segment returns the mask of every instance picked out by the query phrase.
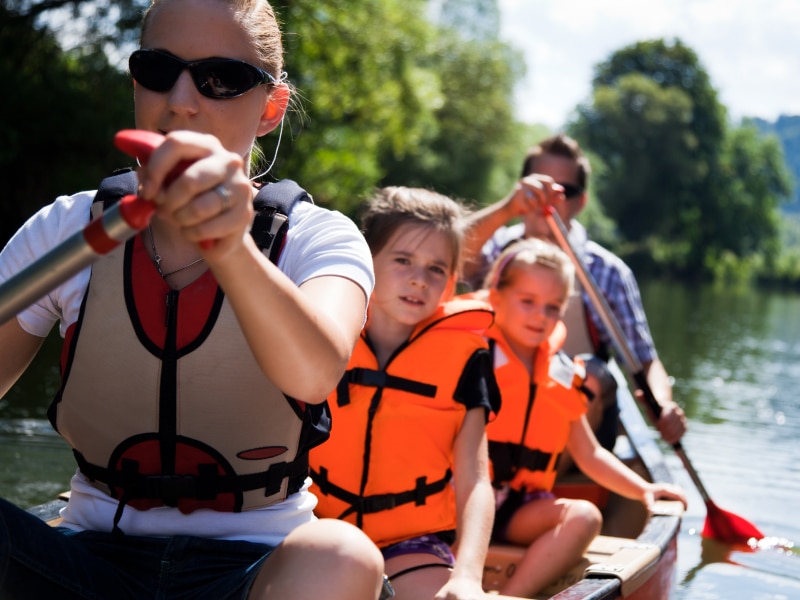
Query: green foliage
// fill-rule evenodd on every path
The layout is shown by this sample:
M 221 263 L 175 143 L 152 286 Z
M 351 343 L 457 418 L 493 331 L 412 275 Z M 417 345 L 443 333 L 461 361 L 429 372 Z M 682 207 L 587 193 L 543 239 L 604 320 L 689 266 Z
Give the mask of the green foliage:
M 304 98 L 302 109 L 291 122 L 291 136 L 285 136 L 275 176 L 290 176 L 302 182 L 320 202 L 351 213 L 361 198 L 376 185 L 383 175 L 381 155 L 415 152 L 437 124 L 433 110 L 444 102 L 439 81 L 435 74 L 420 67 L 417 56 L 434 36 L 432 26 L 424 20 L 424 1 L 367 0 L 352 6 L 333 1 L 308 3 L 274 3 L 284 23 L 287 68 L 290 78 Z
M 511 187 L 510 148 L 518 145 L 509 98 L 515 82 L 522 72 L 521 57 L 497 41 L 466 39 L 455 31 L 438 28 L 425 18 L 427 1 L 373 0 L 345 7 L 337 2 L 275 4 L 285 23 L 288 71 L 292 80 L 305 97 L 303 116 L 292 120 L 291 136 L 285 136 L 274 176 L 291 176 L 305 183 L 317 200 L 353 216 L 362 199 L 376 186 L 396 184 L 425 187 L 465 199 L 494 199 L 494 195 Z
M 613 87 L 601 86 L 594 91 L 594 105 L 578 107 L 579 120 L 572 129 L 576 137 L 584 142 L 602 162 L 605 168 L 594 177 L 597 193 L 602 198 L 607 212 L 617 223 L 623 238 L 632 241 L 639 241 L 654 234 L 668 236 L 680 228 L 680 206 L 677 201 L 685 188 L 695 186 L 705 173 L 691 157 L 698 144 L 691 122 L 691 101 L 686 93 L 676 88 L 663 88 L 646 76 L 634 73 L 622 76 Z
M 800 179 L 800 116 L 792 116 L 782 115 L 774 122 L 768 122 L 762 119 L 745 119 L 744 124 L 752 124 L 761 132 L 765 134 L 772 134 L 779 140 L 782 147 L 786 165 L 792 175 L 794 188 L 791 199 L 782 206 L 783 212 L 800 213 L 800 188 L 797 184 Z
M 616 52 L 596 69 L 592 103 L 578 107 L 576 118 L 569 131 L 594 155 L 593 165 L 600 164 L 604 167 L 596 177 L 596 188 L 609 217 L 618 224 L 621 239 L 617 241 L 631 262 L 662 272 L 740 281 L 771 267 L 779 254 L 778 206 L 791 192 L 791 179 L 785 166 L 780 146 L 774 138 L 762 138 L 754 127 L 730 128 L 708 76 L 694 52 L 677 39 L 671 43 L 659 40 L 637 43 Z
M 130 106 L 130 86 L 126 77 L 108 65 L 104 55 L 98 52 L 64 53 L 48 29 L 35 29 L 32 24 L 33 17 L 23 17 L 0 9 L 0 17 L 4 24 L 0 29 L 0 77 L 5 83 L 7 93 L 0 94 L 0 178 L 7 183 L 3 201 L 0 205 L 0 239 L 6 240 L 29 215 L 41 206 L 52 201 L 58 193 L 95 188 L 100 179 L 122 164 L 127 164 L 121 153 L 113 152 L 111 141 L 116 130 L 133 124 Z
M 519 69 L 518 57 L 498 42 L 466 41 L 455 35 L 443 33 L 438 36 L 427 54 L 426 67 L 440 76 L 443 104 L 434 111 L 437 128 L 430 130 L 430 136 L 416 152 L 384 156 L 383 163 L 386 167 L 385 184 L 401 184 L 433 188 L 442 193 L 462 198 L 492 201 L 507 192 L 518 175 L 521 159 L 512 162 L 513 150 L 522 147 L 524 129 L 515 126 L 509 101 Z

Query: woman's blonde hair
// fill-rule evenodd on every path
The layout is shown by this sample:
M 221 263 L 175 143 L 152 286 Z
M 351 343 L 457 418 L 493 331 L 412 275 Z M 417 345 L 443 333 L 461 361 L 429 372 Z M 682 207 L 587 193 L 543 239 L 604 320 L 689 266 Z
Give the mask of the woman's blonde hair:
M 236 20 L 247 34 L 258 57 L 259 67 L 271 74 L 276 80 L 280 80 L 284 65 L 284 60 L 281 30 L 274 11 L 268 0 L 218 0 L 229 6 Z M 144 14 L 141 30 L 140 40 L 144 37 L 151 20 L 161 6 L 171 0 L 153 0 Z

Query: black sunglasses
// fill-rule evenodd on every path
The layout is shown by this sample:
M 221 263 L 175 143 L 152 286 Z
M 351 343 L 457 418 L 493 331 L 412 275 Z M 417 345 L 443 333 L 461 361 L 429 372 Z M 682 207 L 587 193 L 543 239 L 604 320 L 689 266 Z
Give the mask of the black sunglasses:
M 261 69 L 243 61 L 224 58 L 211 58 L 194 61 L 184 61 L 171 54 L 157 50 L 141 49 L 133 52 L 129 59 L 129 71 L 137 83 L 150 90 L 158 92 L 167 92 L 172 88 L 183 70 L 188 69 L 195 85 L 199 92 L 208 97 L 218 99 L 234 98 L 263 83 L 275 84 L 280 83 L 272 75 Z M 285 76 L 285 72 L 281 77 L 281 82 Z
M 584 193 L 584 188 L 573 184 L 562 182 L 555 182 L 559 185 L 564 188 L 564 193 L 565 197 L 569 199 L 573 199 L 578 197 Z

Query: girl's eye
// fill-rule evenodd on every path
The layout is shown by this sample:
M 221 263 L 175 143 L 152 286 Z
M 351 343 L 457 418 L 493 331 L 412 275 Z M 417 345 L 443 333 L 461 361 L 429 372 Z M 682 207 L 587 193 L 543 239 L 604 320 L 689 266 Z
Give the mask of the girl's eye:
M 402 265 L 406 265 L 410 264 L 410 262 L 408 258 L 404 257 L 395 257 L 395 262 Z
M 545 311 L 548 318 L 560 318 L 560 307 L 555 305 L 547 305 Z
M 433 272 L 439 275 L 446 275 L 446 273 L 445 269 L 439 266 L 433 266 L 429 269 Z

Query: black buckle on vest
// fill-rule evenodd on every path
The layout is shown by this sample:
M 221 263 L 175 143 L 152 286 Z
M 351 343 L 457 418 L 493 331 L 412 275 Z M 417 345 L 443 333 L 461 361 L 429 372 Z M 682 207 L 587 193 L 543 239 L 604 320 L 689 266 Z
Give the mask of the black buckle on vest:
M 398 498 L 399 494 L 387 493 L 389 494 L 382 494 L 372 495 L 359 499 L 358 503 L 358 512 L 365 514 L 369 514 L 391 509 L 396 507 L 398 503 Z
M 145 497 L 161 499 L 165 505 L 173 507 L 177 506 L 179 498 L 197 498 L 198 478 L 193 475 L 159 475 L 157 476 L 144 476 L 144 482 Z

